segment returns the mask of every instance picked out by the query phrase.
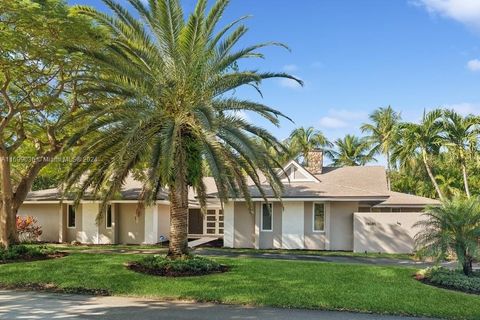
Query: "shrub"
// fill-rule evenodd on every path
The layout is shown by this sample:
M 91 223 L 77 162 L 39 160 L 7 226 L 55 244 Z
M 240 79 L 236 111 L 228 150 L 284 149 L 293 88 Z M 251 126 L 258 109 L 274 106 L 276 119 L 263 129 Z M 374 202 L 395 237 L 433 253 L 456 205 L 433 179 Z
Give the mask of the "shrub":
M 416 248 L 418 252 L 425 256 L 431 256 L 439 260 L 444 259 L 449 253 L 454 252 L 459 262 L 462 266 L 464 274 L 468 276 L 473 272 L 473 262 L 477 255 L 478 251 L 478 239 L 480 236 L 480 198 L 474 197 L 467 199 L 458 197 L 451 200 L 444 200 L 440 206 L 433 206 L 427 207 L 424 211 L 424 220 L 417 222 L 414 226 L 420 228 L 420 232 L 415 236 Z
M 37 218 L 30 216 L 22 217 L 17 215 L 16 222 L 16 227 L 18 234 L 19 240 L 22 242 L 31 242 L 38 241 L 40 236 L 41 236 L 42 232 L 41 226 L 37 225 Z
M 214 273 L 227 271 L 227 267 L 207 258 L 196 256 L 188 256 L 178 259 L 170 259 L 166 257 L 157 255 L 150 256 L 147 256 L 138 261 L 132 262 L 127 266 L 131 269 L 135 271 L 154 275 L 167 276 L 171 276 L 175 277 L 180 276 L 185 276 L 204 275 Z
M 452 270 L 440 267 L 435 267 L 431 268 L 425 269 L 419 273 L 425 282 L 426 281 L 434 285 L 465 292 L 480 294 L 480 272 L 474 272 L 469 276 L 464 275 L 463 271 L 456 270 Z
M 35 246 L 15 245 L 10 247 L 7 249 L 0 247 L 0 261 L 5 262 L 19 260 L 25 260 L 40 259 L 45 258 L 50 255 L 56 253 L 52 248 L 45 246 Z

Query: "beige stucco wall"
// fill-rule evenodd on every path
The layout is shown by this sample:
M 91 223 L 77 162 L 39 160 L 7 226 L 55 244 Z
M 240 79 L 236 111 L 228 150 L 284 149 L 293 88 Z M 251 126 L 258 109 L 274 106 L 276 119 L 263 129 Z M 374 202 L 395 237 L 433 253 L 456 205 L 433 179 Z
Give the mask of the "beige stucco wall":
M 112 227 L 107 229 L 106 224 L 106 213 L 103 214 L 101 218 L 98 222 L 98 243 L 101 244 L 110 244 L 115 243 L 115 239 L 114 232 L 116 225 L 114 215 L 115 217 L 115 206 L 112 206 Z
M 233 239 L 234 247 L 239 248 L 254 248 L 255 236 L 255 219 L 254 215 L 250 213 L 245 203 L 243 202 L 234 202 L 234 218 L 233 216 L 234 223 L 234 234 Z
M 168 239 L 169 238 L 170 218 L 170 206 L 166 204 L 159 204 L 158 207 L 158 237 L 163 236 L 167 238 Z
M 358 211 L 358 202 L 330 202 L 330 223 L 328 223 L 329 227 L 329 235 L 330 241 L 329 250 L 345 250 L 349 251 L 353 250 L 353 213 Z
M 65 204 L 65 210 L 63 210 L 64 217 L 63 222 L 64 220 L 64 225 L 66 236 L 66 241 L 68 242 L 77 241 L 81 242 L 82 238 L 81 234 L 83 225 L 82 211 L 82 207 L 80 204 L 76 209 L 75 217 L 76 219 L 75 228 L 68 228 L 67 225 L 67 207 Z
M 137 218 L 136 213 L 137 203 L 120 203 L 118 206 L 118 243 L 135 244 L 142 244 L 145 240 L 145 215 L 143 211 Z
M 412 226 L 422 218 L 422 213 L 415 212 L 409 213 L 404 212 L 400 213 L 354 213 L 354 252 L 376 252 L 399 253 L 411 253 L 414 248 L 414 236 L 419 230 Z
M 272 211 L 273 209 L 273 222 L 272 231 L 261 231 L 261 203 L 258 203 L 256 207 L 255 221 L 258 227 L 259 232 L 258 245 L 260 249 L 271 249 L 275 248 L 280 249 L 282 246 L 282 206 L 280 202 L 273 202 Z
M 39 239 L 40 241 L 57 242 L 59 241 L 59 235 L 60 229 L 59 225 L 60 205 L 58 204 L 24 204 L 19 208 L 18 215 L 21 216 L 32 216 L 36 218 L 38 222 L 37 225 L 41 226 L 42 230 L 42 234 Z
M 304 221 L 305 243 L 305 249 L 320 250 L 326 250 L 326 232 L 313 232 L 313 202 L 307 200 L 304 204 Z M 325 228 L 328 226 L 327 221 L 325 221 Z M 325 215 L 327 219 L 327 211 Z
M 358 211 L 358 202 L 325 202 L 325 232 L 313 232 L 313 215 L 312 211 L 313 201 L 305 201 L 302 208 L 298 213 L 303 224 L 304 249 L 327 250 L 353 250 L 353 213 Z M 234 207 L 234 232 L 233 247 L 246 247 L 251 248 L 256 246 L 261 249 L 274 248 L 282 248 L 282 237 L 283 209 L 280 202 L 273 202 L 273 231 L 261 231 L 261 202 L 256 203 L 256 213 L 254 218 L 249 212 L 244 202 L 235 202 Z

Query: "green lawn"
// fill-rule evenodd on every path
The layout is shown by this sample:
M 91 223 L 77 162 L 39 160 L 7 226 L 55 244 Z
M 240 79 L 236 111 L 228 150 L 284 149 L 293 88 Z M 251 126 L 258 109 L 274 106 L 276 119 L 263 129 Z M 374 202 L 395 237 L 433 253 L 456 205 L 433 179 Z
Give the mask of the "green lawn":
M 54 284 L 62 288 L 80 287 L 92 289 L 107 289 L 111 294 L 160 298 L 188 299 L 240 304 L 264 305 L 293 308 L 332 309 L 442 317 L 453 319 L 477 319 L 480 312 L 480 297 L 441 289 L 425 285 L 412 278 L 415 268 L 390 267 L 260 259 L 217 258 L 222 262 L 233 267 L 229 273 L 187 278 L 163 278 L 138 274 L 128 270 L 123 266 L 124 262 L 139 258 L 140 255 L 73 253 L 68 256 L 60 259 L 0 265 L 0 283 L 5 285 L 34 283 L 39 284 Z

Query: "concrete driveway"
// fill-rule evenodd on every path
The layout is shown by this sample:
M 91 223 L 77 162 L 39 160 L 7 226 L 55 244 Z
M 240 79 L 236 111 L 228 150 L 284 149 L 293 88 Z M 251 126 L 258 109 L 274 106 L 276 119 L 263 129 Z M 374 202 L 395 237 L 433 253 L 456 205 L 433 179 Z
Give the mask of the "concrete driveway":
M 187 319 L 204 320 L 226 320 L 230 319 L 241 320 L 254 320 L 258 319 L 267 320 L 308 320 L 312 319 L 329 320 L 408 320 L 419 320 L 420 318 L 401 317 L 339 312 L 282 309 L 270 308 L 256 308 L 250 307 L 187 302 L 169 302 L 135 298 L 115 297 L 98 297 L 78 295 L 71 295 L 20 291 L 0 290 L 0 319 L 106 319 L 125 320 L 138 319 L 147 320 L 154 319 L 183 320 Z
M 361 264 L 385 266 L 397 266 L 408 267 L 425 268 L 433 266 L 433 263 L 401 259 L 385 258 L 362 257 L 356 256 L 326 255 L 304 254 L 296 252 L 286 253 L 269 253 L 252 251 L 251 253 L 244 253 L 220 249 L 202 248 L 198 248 L 193 252 L 199 255 L 238 258 L 255 258 L 272 259 L 287 260 L 308 261 L 353 264 Z M 441 266 L 452 269 L 458 267 L 457 261 L 441 262 Z M 474 268 L 478 268 L 479 266 L 475 264 Z

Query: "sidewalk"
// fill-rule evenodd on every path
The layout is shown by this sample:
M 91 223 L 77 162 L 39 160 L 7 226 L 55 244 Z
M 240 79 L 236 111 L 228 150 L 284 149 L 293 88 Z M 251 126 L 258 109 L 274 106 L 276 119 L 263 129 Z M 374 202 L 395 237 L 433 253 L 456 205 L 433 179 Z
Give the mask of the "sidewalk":
M 158 301 L 146 299 L 119 297 L 100 297 L 32 292 L 0 290 L 0 319 L 90 319 L 123 320 L 140 319 L 145 320 L 162 319 L 191 320 L 289 320 L 295 319 L 300 320 L 413 320 L 426 319 L 398 316 L 391 316 L 342 312 L 250 307 L 174 301 Z

